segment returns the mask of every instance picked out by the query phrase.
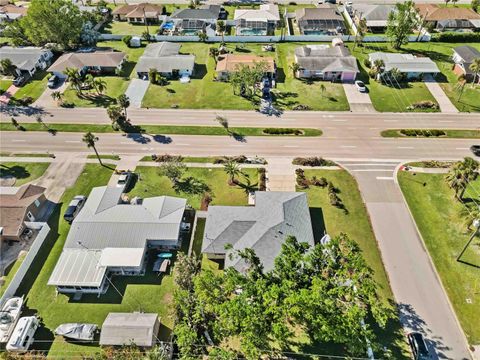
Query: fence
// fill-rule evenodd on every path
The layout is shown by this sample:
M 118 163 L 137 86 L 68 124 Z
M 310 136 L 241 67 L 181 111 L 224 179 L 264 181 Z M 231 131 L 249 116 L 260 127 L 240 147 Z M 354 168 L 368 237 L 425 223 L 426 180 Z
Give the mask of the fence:
M 46 223 L 42 223 L 42 226 L 28 252 L 9 285 L 0 299 L 0 308 L 6 300 L 14 296 L 19 287 L 28 271 L 36 256 L 38 252 L 42 246 L 50 231 L 50 226 Z

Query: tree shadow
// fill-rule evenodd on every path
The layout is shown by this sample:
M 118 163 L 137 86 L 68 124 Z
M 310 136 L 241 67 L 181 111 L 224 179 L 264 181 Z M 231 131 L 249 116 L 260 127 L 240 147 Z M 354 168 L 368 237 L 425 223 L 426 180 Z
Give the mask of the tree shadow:
M 154 141 L 163 144 L 169 144 L 173 142 L 172 138 L 168 136 L 162 135 L 153 135 L 152 138 Z
M 91 104 L 95 104 L 96 106 L 105 107 L 116 104 L 116 99 L 104 94 L 92 94 L 94 93 L 86 94 L 81 93 L 76 96 L 80 99 L 89 101 Z
M 126 138 L 133 140 L 135 142 L 142 144 L 147 144 L 151 142 L 151 139 L 148 137 L 140 133 L 127 133 L 126 136 Z
M 208 71 L 206 64 L 201 64 L 195 63 L 194 67 L 194 71 L 191 77 L 193 79 L 202 79 L 207 75 Z
M 43 115 L 47 114 L 47 113 L 44 108 L 40 107 L 32 106 L 26 106 L 4 105 L 0 105 L 0 112 L 1 114 L 5 114 L 7 116 L 21 116 L 19 115 L 34 116 Z
M 276 73 L 276 81 L 279 83 L 284 83 L 286 78 L 286 75 L 283 67 L 278 67 Z
M 246 143 L 247 141 L 245 136 L 239 133 L 235 132 L 229 132 L 230 136 L 231 136 L 235 139 L 234 140 L 242 143 Z
M 16 165 L 10 167 L 4 164 L 0 164 L 0 178 L 13 177 L 17 179 L 23 179 L 27 178 L 31 175 L 30 173 L 24 166 Z

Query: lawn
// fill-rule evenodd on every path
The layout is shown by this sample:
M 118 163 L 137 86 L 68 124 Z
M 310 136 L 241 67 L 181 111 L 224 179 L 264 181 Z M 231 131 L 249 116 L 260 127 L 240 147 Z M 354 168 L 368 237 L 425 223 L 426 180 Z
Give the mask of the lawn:
M 208 185 L 212 199 L 211 205 L 247 205 L 248 200 L 246 190 L 239 186 L 229 186 L 227 181 L 228 177 L 223 169 L 215 168 L 188 168 L 183 177 L 183 179 L 190 176 Z M 137 173 L 139 178 L 135 186 L 129 193 L 130 197 L 138 196 L 143 198 L 148 197 L 164 195 L 182 197 L 187 199 L 187 203 L 196 209 L 200 209 L 203 194 L 196 195 L 182 191 L 179 193 L 175 192 L 170 181 L 167 177 L 159 175 L 159 171 L 158 167 L 143 167 L 141 166 L 136 168 L 135 173 Z M 248 175 L 253 187 L 258 183 L 257 169 L 243 169 L 243 172 Z M 246 184 L 245 178 L 240 177 L 241 183 Z
M 388 86 L 380 83 L 368 77 L 368 69 L 363 62 L 368 58 L 368 53 L 380 51 L 389 52 L 396 52 L 390 46 L 384 43 L 365 43 L 363 47 L 358 47 L 354 49 L 352 44 L 348 45 L 353 55 L 357 57 L 359 66 L 360 74 L 357 79 L 364 81 L 367 85 L 370 97 L 373 105 L 376 110 L 382 112 L 408 112 L 407 107 L 418 101 L 430 101 L 437 103 L 434 97 L 429 91 L 424 83 L 420 81 L 408 82 L 400 86 Z M 440 111 L 438 110 L 414 110 L 419 112 L 424 111 Z
M 323 228 L 332 237 L 345 233 L 358 243 L 368 264 L 374 271 L 374 276 L 379 285 L 379 292 L 384 301 L 392 301 L 393 297 L 386 272 L 383 266 L 382 260 L 366 209 L 354 178 L 346 170 L 305 170 L 305 175 L 308 179 L 313 176 L 326 178 L 333 183 L 339 190 L 338 194 L 349 213 L 330 205 L 327 190 L 313 186 L 306 190 L 297 189 L 297 191 L 303 191 L 307 193 L 315 236 L 317 241 L 323 234 Z M 400 324 L 396 321 L 391 321 L 385 331 L 378 331 L 379 337 L 384 345 L 393 352 L 395 359 L 408 358 L 405 349 L 405 342 Z
M 39 98 L 42 93 L 46 90 L 47 86 L 47 82 L 49 77 L 49 73 L 45 71 L 38 70 L 34 75 L 24 86 L 20 88 L 10 100 L 10 104 L 13 105 L 16 103 L 16 100 L 19 100 L 25 97 L 31 97 L 35 102 Z
M 106 24 L 101 32 L 105 34 L 124 35 L 135 35 L 140 36 L 147 30 L 147 26 L 139 24 L 132 24 L 126 21 L 113 21 L 107 24 Z M 159 27 L 158 25 L 149 25 L 148 30 L 152 35 L 156 34 Z
M 480 238 L 477 236 L 461 259 L 464 263 L 455 260 L 469 239 L 472 231 L 467 231 L 461 212 L 463 207 L 458 201 L 454 200 L 453 192 L 447 185 L 442 174 L 432 174 L 400 172 L 398 176 L 399 183 L 437 271 L 448 294 L 464 331 L 470 344 L 480 344 L 480 313 L 477 308 L 480 301 Z M 465 198 L 480 201 L 480 179 L 478 179 L 467 188 Z
M 0 178 L 8 176 L 14 176 L 16 179 L 15 186 L 20 186 L 36 179 L 43 175 L 47 168 L 49 167 L 50 163 L 46 162 L 35 163 L 15 162 L 4 162 L 0 164 Z
M 12 82 L 12 80 L 0 80 L 0 94 L 2 94 L 11 86 Z
M 76 354 L 79 358 L 81 354 L 97 350 L 96 346 L 67 343 L 63 339 L 54 337 L 52 332 L 59 324 L 69 322 L 81 322 L 94 323 L 101 325 L 109 312 L 122 312 L 141 311 L 158 313 L 161 318 L 160 338 L 168 341 L 169 331 L 173 325 L 170 315 L 170 306 L 172 295 L 173 280 L 171 275 L 160 277 L 149 272 L 144 277 L 113 277 L 113 284 L 120 290 L 121 296 L 111 287 L 107 293 L 99 298 L 95 296 L 85 296 L 79 301 L 75 301 L 68 296 L 56 293 L 54 287 L 47 286 L 47 282 L 62 250 L 70 226 L 60 217 L 71 199 L 78 194 L 88 195 L 93 187 L 107 184 L 112 172 L 108 169 L 96 164 L 86 164 L 84 170 L 73 187 L 67 190 L 49 223 L 52 229 L 51 234 L 42 248 L 35 262 L 30 270 L 31 274 L 19 290 L 18 294 L 26 295 L 28 309 L 26 313 L 38 312 L 44 322 L 45 326 L 36 332 L 36 339 L 41 340 L 35 344 L 34 349 L 49 350 L 49 356 L 61 357 Z M 147 269 L 151 269 L 150 262 Z M 53 341 L 51 347 L 49 341 Z
M 1 297 L 9 285 L 18 270 L 24 259 L 26 255 L 26 253 L 22 253 L 17 259 L 17 260 L 6 269 L 5 270 L 5 274 L 3 277 L 4 284 L 0 286 L 0 297 Z
M 209 47 L 218 45 L 210 45 L 198 43 L 184 43 L 180 52 L 195 54 L 196 67 L 194 76 L 189 84 L 181 84 L 178 80 L 173 80 L 166 86 L 150 85 L 141 105 L 148 108 L 168 108 L 175 106 L 180 108 L 207 109 L 213 108 L 225 109 L 251 110 L 256 108 L 259 101 L 258 96 L 252 101 L 234 94 L 231 85 L 227 82 L 214 81 L 215 69 L 216 65 L 214 59 L 208 55 Z M 294 78 L 289 68 L 293 60 L 293 52 L 295 48 L 303 44 L 298 43 L 276 44 L 277 49 L 275 53 L 262 52 L 262 44 L 247 44 L 242 48 L 236 48 L 234 44 L 227 44 L 229 51 L 236 53 L 251 53 L 263 56 L 275 57 L 277 65 L 277 88 L 273 91 L 275 105 L 282 109 L 290 109 L 299 104 L 306 105 L 313 110 L 348 110 L 349 106 L 341 84 L 333 84 L 329 82 L 317 82 L 308 83 Z M 320 89 L 321 83 L 326 87 L 324 93 Z M 219 102 L 219 94 L 223 96 Z

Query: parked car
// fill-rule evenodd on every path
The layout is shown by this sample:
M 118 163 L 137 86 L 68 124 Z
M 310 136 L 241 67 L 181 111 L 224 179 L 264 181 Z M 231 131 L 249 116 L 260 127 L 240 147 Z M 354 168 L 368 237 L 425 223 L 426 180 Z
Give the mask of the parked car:
M 366 92 L 367 90 L 366 86 L 365 85 L 362 81 L 357 80 L 356 82 L 355 80 L 355 85 L 358 91 L 362 93 Z
M 52 75 L 48 80 L 47 84 L 48 88 L 52 88 L 51 89 L 56 87 L 60 80 L 60 78 L 56 75 Z
M 24 85 L 26 83 L 27 79 L 25 76 L 18 76 L 20 77 L 16 77 L 13 81 L 13 85 L 17 86 L 15 87 L 20 87 Z
M 67 222 L 72 223 L 75 218 L 83 207 L 86 201 L 87 197 L 83 195 L 78 195 L 73 198 L 64 214 L 64 218 Z
M 127 171 L 121 173 L 117 182 L 117 187 L 127 188 L 129 185 L 132 179 L 133 175 L 131 172 Z
M 431 358 L 430 354 L 427 347 L 422 334 L 417 332 L 413 332 L 407 335 L 408 339 L 413 354 L 414 360 L 430 360 Z
M 471 152 L 475 155 L 480 157 L 480 145 L 472 145 L 470 148 Z

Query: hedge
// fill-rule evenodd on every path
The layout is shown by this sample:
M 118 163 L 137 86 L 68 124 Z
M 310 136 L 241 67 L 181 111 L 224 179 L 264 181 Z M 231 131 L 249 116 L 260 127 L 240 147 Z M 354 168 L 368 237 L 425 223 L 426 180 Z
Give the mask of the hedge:
M 445 32 L 443 33 L 436 34 L 432 37 L 431 41 L 438 42 L 454 42 L 452 43 L 461 42 L 480 42 L 480 32 L 474 33 L 465 33 L 449 32 Z
M 442 130 L 432 129 L 403 129 L 399 132 L 403 135 L 410 137 L 435 137 L 446 136 L 446 132 Z
M 298 129 L 290 128 L 265 128 L 263 131 L 263 133 L 271 135 L 302 135 L 302 131 Z

